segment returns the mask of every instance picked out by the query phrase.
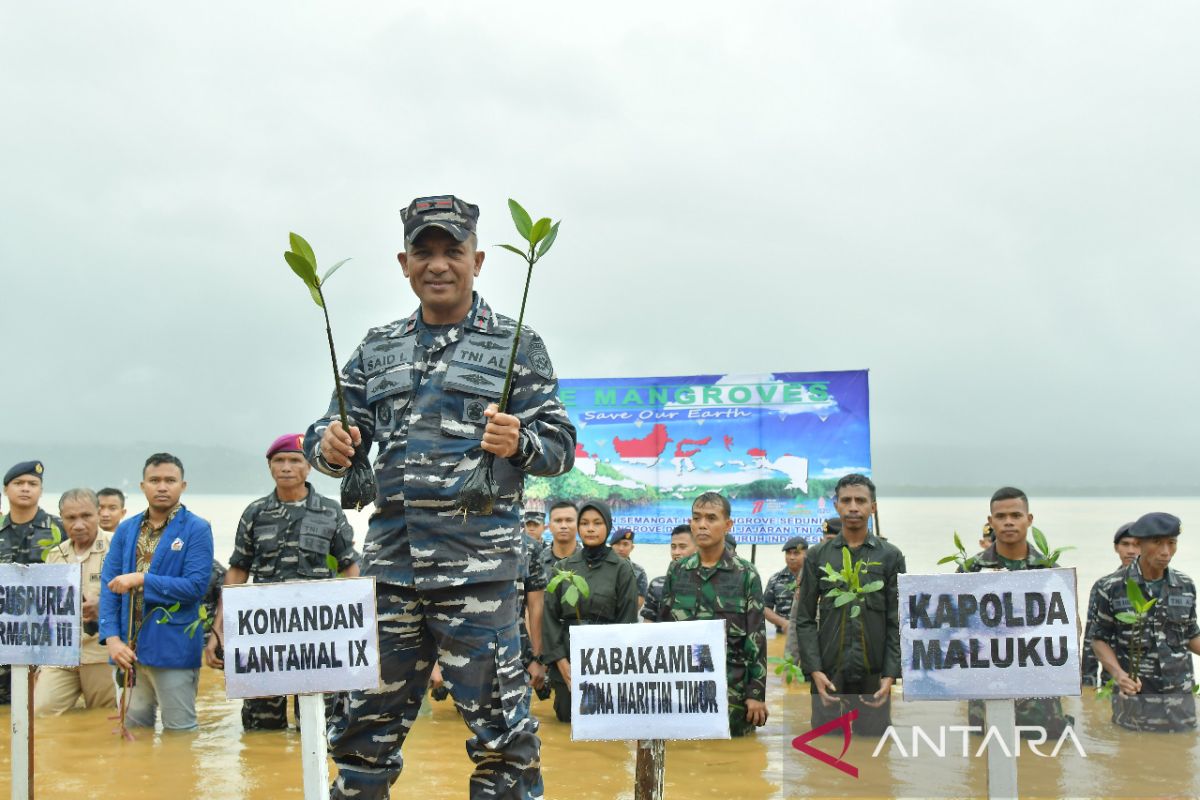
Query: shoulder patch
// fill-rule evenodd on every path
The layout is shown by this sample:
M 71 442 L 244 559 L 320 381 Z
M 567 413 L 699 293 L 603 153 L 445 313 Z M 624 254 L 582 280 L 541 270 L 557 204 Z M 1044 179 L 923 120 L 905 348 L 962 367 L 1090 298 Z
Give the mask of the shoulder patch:
M 541 338 L 535 334 L 530 336 L 527 354 L 530 365 L 534 372 L 544 379 L 549 380 L 554 379 L 554 369 L 547 350 Z

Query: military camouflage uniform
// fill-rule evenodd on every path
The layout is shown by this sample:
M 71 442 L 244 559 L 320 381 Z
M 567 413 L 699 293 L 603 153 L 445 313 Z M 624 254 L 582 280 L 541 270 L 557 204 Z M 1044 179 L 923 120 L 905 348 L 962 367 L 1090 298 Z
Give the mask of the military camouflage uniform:
M 543 662 L 547 665 L 551 686 L 554 691 L 554 707 L 557 719 L 569 723 L 572 713 L 570 692 L 556 664 L 559 659 L 569 659 L 569 629 L 575 625 L 637 623 L 637 588 L 631 562 L 610 550 L 597 562 L 588 562 L 585 547 L 578 547 L 573 554 L 557 563 L 557 570 L 571 571 L 584 577 L 589 586 L 589 597 L 581 598 L 577 606 L 565 603 L 563 596 L 570 585 L 565 580 L 545 595 L 543 623 Z
M 701 566 L 699 552 L 671 564 L 666 575 L 658 611 L 659 622 L 724 619 L 726 635 L 726 651 L 727 693 L 731 736 L 742 736 L 754 731 L 754 726 L 746 720 L 747 700 L 765 701 L 767 665 L 765 618 L 763 612 L 761 579 L 754 565 L 726 549 L 717 564 L 711 567 Z
M 518 618 L 521 640 L 522 662 L 526 668 L 536 660 L 526 621 L 526 594 L 533 592 L 544 592 L 548 583 L 541 556 L 545 547 L 541 540 L 534 540 L 526 536 L 521 544 L 524 552 L 523 564 L 520 578 L 521 588 L 518 594 Z
M 785 618 L 789 617 L 797 585 L 797 576 L 785 567 L 771 576 L 764 588 L 763 602 L 765 608 L 771 610 Z M 776 626 L 777 631 L 783 632 L 783 627 Z
M 1196 586 L 1190 577 L 1169 567 L 1165 574 L 1161 592 L 1142 631 L 1143 649 L 1139 669 L 1142 691 L 1134 697 L 1125 697 L 1115 690 L 1112 697 L 1114 723 L 1134 731 L 1176 732 L 1193 730 L 1196 726 L 1196 702 L 1191 690 L 1195 684 L 1189 642 L 1200 636 L 1200 627 L 1197 622 Z M 1132 626 L 1115 619 L 1117 613 L 1133 611 L 1126 593 L 1126 579 L 1133 579 L 1138 583 L 1144 596 L 1151 597 L 1141 572 L 1139 559 L 1101 580 L 1097 594 L 1096 611 L 1087 634 L 1096 641 L 1106 642 L 1113 650 L 1120 665 L 1127 670 L 1131 669 Z
M 0 563 L 35 564 L 43 563 L 42 558 L 43 545 L 38 545 L 39 540 L 53 539 L 53 530 L 57 529 L 61 540 L 67 538 L 61 519 L 38 508 L 34 518 L 26 523 L 19 524 L 13 523 L 7 514 L 0 518 Z M 8 705 L 11 701 L 11 670 L 9 665 L 0 665 L 0 705 Z
M 327 555 L 336 558 L 339 573 L 354 564 L 358 557 L 353 548 L 353 531 L 338 502 L 321 495 L 306 481 L 307 497 L 300 502 L 282 502 L 275 491 L 254 501 L 245 509 L 238 524 L 230 566 L 250 573 L 255 583 L 332 579 L 337 575 L 327 564 Z M 243 699 L 241 716 L 244 730 L 287 728 L 287 696 Z M 327 716 L 332 713 L 335 694 L 325 694 Z M 298 697 L 294 703 L 298 720 Z
M 544 544 L 543 548 L 539 555 L 542 564 L 543 570 L 546 575 L 548 580 L 553 578 L 555 566 L 561 559 L 556 556 L 553 551 L 553 543 L 549 542 Z M 575 552 L 579 552 L 582 545 L 577 543 Z
M 638 596 L 644 600 L 647 595 L 649 582 L 648 575 L 643 567 L 628 558 L 633 569 L 637 586 Z
M 1015 700 L 1017 726 L 1044 727 L 1048 738 L 1055 739 L 1061 736 L 1064 728 L 1074 722 L 1071 716 L 1064 714 L 1060 698 L 1024 698 Z M 974 556 L 970 571 L 974 573 L 986 570 L 1021 570 L 1046 568 L 1037 563 L 1044 556 L 1031 544 L 1027 543 L 1027 556 L 1016 566 L 1006 565 L 997 553 L 995 544 Z M 979 700 L 968 701 L 969 725 L 981 727 L 986 726 L 985 703 Z M 1023 732 L 1022 736 L 1037 737 L 1039 732 Z
M 817 727 L 855 709 L 859 712 L 852 730 L 863 735 L 882 735 L 890 724 L 890 698 L 879 708 L 866 705 L 862 700 L 880 689 L 883 677 L 899 678 L 901 674 L 898 604 L 898 575 L 906 571 L 904 556 L 894 545 L 869 532 L 862 546 L 851 550 L 852 564 L 862 561 L 879 563 L 867 568 L 863 583 L 884 580 L 884 589 L 864 595 L 861 612 L 855 619 L 849 616 L 849 605 L 837 609 L 827 591 L 834 586 L 821 580 L 826 563 L 841 572 L 844 548 L 849 546 L 840 532 L 832 539 L 818 543 L 809 549 L 804 564 L 794 609 L 796 635 L 802 669 L 807 676 L 823 671 L 836 688 L 838 701 L 827 706 L 818 692 L 815 683 L 811 685 L 812 726 Z
M 1092 647 L 1091 627 L 1096 615 L 1097 600 L 1099 590 L 1104 581 L 1116 573 L 1115 572 L 1096 580 L 1090 591 L 1087 611 L 1085 633 L 1081 649 L 1081 669 L 1083 685 L 1092 686 L 1100 686 L 1107 682 L 1111 677 L 1101 666 Z
M 656 578 L 649 582 L 644 602 L 639 615 L 644 619 L 650 622 L 658 622 L 658 610 L 660 606 L 663 589 L 667 577 L 664 575 Z
M 528 685 L 521 668 L 516 585 L 520 564 L 521 506 L 524 475 L 556 476 L 572 468 L 576 433 L 557 395 L 557 379 L 541 338 L 525 327 L 514 371 L 508 411 L 522 421 L 518 453 L 510 459 L 495 458 L 494 477 L 501 488 L 491 516 L 465 516 L 458 510 L 457 491 L 480 457 L 486 405 L 499 399 L 516 326 L 514 320 L 496 315 L 476 293 L 468 316 L 458 325 L 427 327 L 419 309 L 407 318 L 370 330 L 341 372 L 351 424 L 359 427 L 364 447 L 379 446 L 374 466 L 379 492 L 364 547 L 363 575 L 376 576 L 382 680 L 379 690 L 344 694 L 330 729 L 330 751 L 339 770 L 331 798 L 384 798 L 403 767 L 400 748 L 419 710 L 435 656 L 442 665 L 444 679 L 466 724 L 475 734 L 466 747 L 476 765 L 470 788 L 470 797 L 541 797 L 542 789 L 537 722 L 529 714 Z M 308 428 L 305 450 L 317 470 L 339 478 L 346 470 L 333 468 L 320 456 L 320 438 L 337 413 L 336 396 L 326 416 Z

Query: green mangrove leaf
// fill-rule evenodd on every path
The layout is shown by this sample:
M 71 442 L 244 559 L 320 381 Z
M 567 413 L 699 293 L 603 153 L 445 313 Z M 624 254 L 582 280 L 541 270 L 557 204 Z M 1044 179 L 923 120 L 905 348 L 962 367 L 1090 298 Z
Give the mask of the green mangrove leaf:
M 316 273 L 317 260 L 314 252 L 309 243 L 300 235 L 293 232 L 288 234 L 292 251 L 306 260 L 312 266 L 314 277 Z
M 317 286 L 317 279 L 315 267 L 303 257 L 293 252 L 289 251 L 284 253 L 284 257 L 288 264 L 296 275 L 300 277 L 308 286 L 313 287 Z
M 531 239 L 531 233 L 533 224 L 530 216 L 522 206 L 516 201 L 510 198 L 508 202 L 512 218 L 519 234 L 528 241 Z
M 851 592 L 845 592 L 837 596 L 834 602 L 834 607 L 839 608 L 855 600 L 857 595 Z
M 572 584 L 565 591 L 563 600 L 565 604 L 573 606 L 578 604 L 580 592 L 576 586 Z
M 966 552 L 964 547 L 957 531 L 953 532 L 953 540 L 955 545 L 958 550 Z
M 534 223 L 531 229 L 529 239 L 530 243 L 535 245 L 543 239 L 549 232 L 551 225 L 551 220 L 548 218 L 541 218 Z
M 1136 624 L 1138 620 L 1138 616 L 1136 614 L 1129 612 L 1120 612 L 1115 615 L 1115 618 L 1120 621 L 1131 625 Z
M 951 554 L 953 555 L 946 556 L 938 560 L 937 564 L 940 565 L 957 561 L 959 557 L 957 554 Z
M 514 253 L 524 259 L 528 256 L 526 252 L 514 246 L 506 244 L 501 244 L 497 246 Z
M 857 604 L 851 607 L 850 614 L 850 618 L 856 618 L 860 615 L 861 611 L 861 606 Z
M 1040 551 L 1044 554 L 1048 554 L 1050 550 L 1048 543 L 1045 536 L 1038 528 L 1034 527 L 1032 530 L 1035 543 Z
M 338 561 L 332 554 L 326 554 L 325 561 L 327 567 L 335 576 L 338 572 Z
M 546 254 L 556 239 L 561 221 L 561 220 L 552 226 L 549 232 L 546 236 L 540 243 L 537 249 L 536 257 L 539 258 Z
M 843 575 L 850 575 L 852 568 L 852 561 L 850 552 L 848 547 L 843 547 L 842 549 Z
M 882 590 L 884 588 L 885 582 L 881 580 L 877 580 L 867 584 L 861 588 L 861 593 L 865 594 Z
M 327 270 L 320 280 L 320 284 L 323 286 L 330 277 L 343 265 L 351 259 L 349 257 L 338 262 Z
M 546 589 L 547 592 L 551 592 L 555 591 L 559 584 L 570 574 L 568 571 L 558 570 L 548 583 Z
M 1127 578 L 1126 583 L 1126 589 L 1127 597 L 1135 608 L 1139 609 L 1146 605 L 1146 599 L 1143 594 L 1137 581 L 1132 578 Z
M 574 574 L 571 577 L 571 582 L 579 591 L 584 598 L 590 598 L 590 588 L 585 578 L 582 575 Z

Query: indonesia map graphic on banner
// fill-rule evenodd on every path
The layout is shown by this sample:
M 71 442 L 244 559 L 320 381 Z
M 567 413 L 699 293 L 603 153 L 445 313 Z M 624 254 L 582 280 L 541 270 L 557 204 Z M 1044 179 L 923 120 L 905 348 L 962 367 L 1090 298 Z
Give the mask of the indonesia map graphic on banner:
M 638 542 L 667 543 L 670 528 L 689 519 L 692 498 L 709 489 L 723 493 L 732 502 L 738 543 L 782 543 L 795 534 L 818 541 L 823 520 L 835 515 L 831 493 L 838 478 L 853 471 L 870 475 L 868 373 L 863 371 L 560 380 L 560 395 L 579 433 L 574 470 L 553 479 L 527 478 L 526 495 L 528 500 L 605 499 L 614 511 L 614 526 L 634 529 Z

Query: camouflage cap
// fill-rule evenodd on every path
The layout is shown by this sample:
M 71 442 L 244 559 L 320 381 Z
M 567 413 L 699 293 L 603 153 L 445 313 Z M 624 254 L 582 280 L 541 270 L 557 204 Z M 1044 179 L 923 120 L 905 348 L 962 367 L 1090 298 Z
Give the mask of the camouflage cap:
M 475 233 L 479 212 L 478 206 L 463 201 L 452 195 L 415 198 L 408 207 L 400 212 L 404 225 L 404 234 L 405 242 L 410 244 L 424 231 L 430 227 L 438 227 L 448 232 L 458 241 L 466 241 L 469 236 Z

